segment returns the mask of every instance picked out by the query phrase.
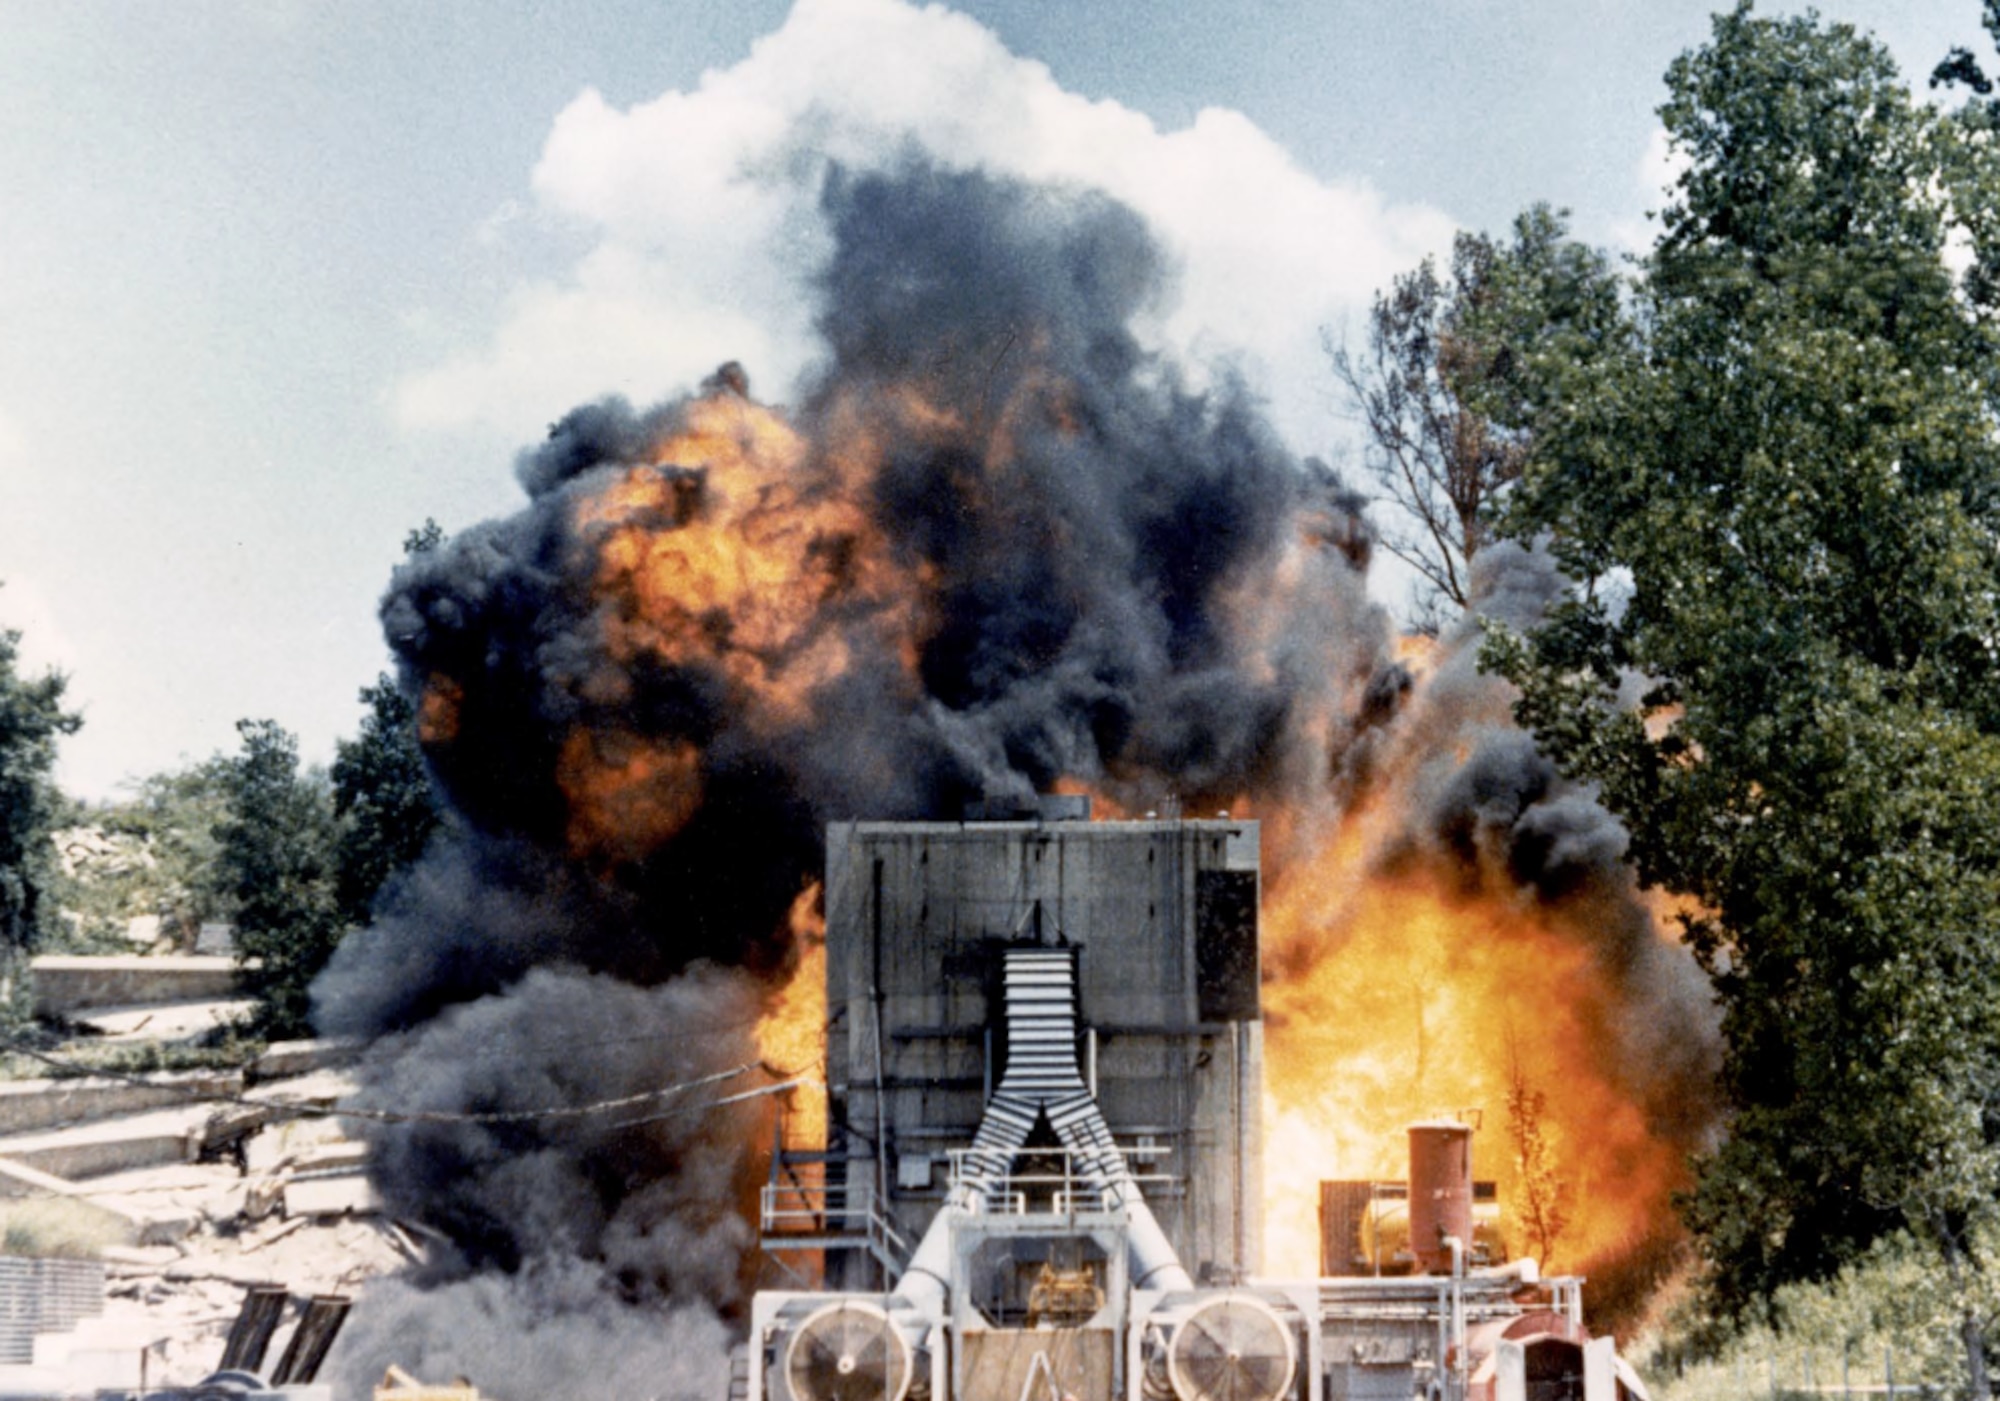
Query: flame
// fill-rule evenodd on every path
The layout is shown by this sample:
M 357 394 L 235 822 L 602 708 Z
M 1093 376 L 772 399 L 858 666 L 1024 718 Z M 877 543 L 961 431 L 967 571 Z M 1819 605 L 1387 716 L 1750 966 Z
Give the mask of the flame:
M 700 755 L 688 741 L 658 742 L 626 731 L 598 732 L 577 728 L 565 739 L 556 773 L 570 799 L 567 839 L 572 854 L 629 860 L 639 858 L 681 829 L 701 803 Z
M 464 688 L 456 679 L 442 673 L 433 673 L 427 680 L 418 705 L 417 730 L 420 743 L 427 745 L 450 744 L 458 735 L 460 709 L 464 696 Z
M 808 719 L 816 691 L 848 670 L 857 640 L 879 646 L 913 676 L 917 648 L 911 640 L 915 580 L 890 565 L 884 544 L 842 478 L 855 470 L 862 450 L 852 443 L 810 463 L 805 440 L 774 411 L 725 386 L 687 406 L 676 429 L 653 447 L 650 466 L 630 468 L 575 504 L 571 522 L 580 548 L 588 550 L 607 663 L 580 688 L 584 698 L 612 707 L 630 695 L 632 664 L 644 659 L 719 676 L 749 724 L 775 731 Z M 639 859 L 677 833 L 701 803 L 700 755 L 690 742 L 646 745 L 634 735 L 587 738 L 579 732 L 565 746 L 557 775 L 571 809 L 569 836 L 573 852 L 620 860 Z M 873 633 L 854 621 L 874 617 Z
M 1265 975 L 1265 1273 L 1316 1275 L 1320 1180 L 1402 1177 L 1408 1123 L 1442 1113 L 1479 1112 L 1486 1131 L 1474 1142 L 1478 1175 L 1498 1179 L 1504 1208 L 1513 1180 L 1505 1104 L 1512 1075 L 1546 1094 L 1543 1132 L 1569 1195 L 1570 1223 L 1554 1249 L 1557 1265 L 1584 1264 L 1656 1229 L 1683 1174 L 1678 1150 L 1650 1132 L 1642 1107 L 1616 1083 L 1608 1021 L 1620 998 L 1560 914 L 1483 888 L 1470 872 L 1388 858 L 1407 837 L 1408 806 L 1438 765 L 1467 757 L 1481 727 L 1511 725 L 1506 694 L 1458 690 L 1433 712 L 1423 697 L 1453 657 L 1449 643 L 1406 637 L 1393 646 L 1412 697 L 1364 771 L 1340 772 L 1360 719 L 1379 653 L 1367 646 L 1313 651 L 1286 629 L 1330 589 L 1355 589 L 1348 541 L 1326 527 L 1289 541 L 1267 571 L 1237 579 L 1217 600 L 1237 664 L 1265 683 L 1298 690 L 1283 751 L 1295 760 L 1267 791 L 1201 794 L 1199 802 L 1263 822 Z M 687 406 L 644 464 L 611 474 L 570 507 L 580 572 L 594 590 L 605 660 L 577 685 L 581 702 L 611 711 L 631 697 L 638 663 L 692 670 L 725 686 L 733 714 L 775 736 L 812 721 L 817 698 L 864 654 L 889 661 L 919 702 L 918 659 L 934 631 L 932 567 L 896 556 L 865 509 L 892 444 L 957 444 L 980 469 L 957 488 L 975 512 L 1006 510 L 1014 442 L 1027 432 L 1077 432 L 1074 409 L 1059 383 L 1026 373 L 1009 401 L 970 425 L 906 386 L 841 390 L 819 407 L 812 442 L 729 383 Z M 641 860 L 684 828 L 703 801 L 703 757 L 694 739 L 643 735 L 597 721 L 567 735 L 557 765 L 573 854 L 612 863 Z M 826 949 L 820 887 L 803 890 L 788 915 L 797 963 L 757 1028 L 762 1057 L 776 1073 L 824 1079 Z M 1160 795 L 1100 774 L 1065 776 L 1056 791 L 1089 794 L 1100 818 L 1157 809 Z M 784 1137 L 795 1148 L 825 1146 L 826 1088 L 819 1082 L 789 1096 Z M 422 699 L 425 742 L 450 742 L 462 691 L 440 675 Z
M 1583 947 L 1536 908 L 1462 890 L 1463 873 L 1384 872 L 1421 765 L 1471 752 L 1469 729 L 1418 718 L 1358 791 L 1337 795 L 1321 781 L 1290 792 L 1227 795 L 1228 811 L 1262 820 L 1270 869 L 1266 897 L 1265 1271 L 1281 1276 L 1317 1273 L 1318 1182 L 1331 1178 L 1401 1178 L 1410 1121 L 1471 1110 L 1485 1121 L 1475 1146 L 1480 1176 L 1498 1178 L 1504 1207 L 1515 1178 L 1505 1106 L 1511 1073 L 1546 1095 L 1543 1131 L 1565 1185 L 1570 1215 L 1554 1263 L 1600 1257 L 1657 1225 L 1682 1174 L 1676 1149 L 1650 1135 L 1642 1110 L 1603 1072 L 1607 1008 L 1617 1005 Z M 831 403 L 812 448 L 774 412 L 725 390 L 695 402 L 645 466 L 624 472 L 574 509 L 578 537 L 592 549 L 611 675 L 584 688 L 615 704 L 634 659 L 702 665 L 723 676 L 753 721 L 788 727 L 810 716 L 815 690 L 845 671 L 856 645 L 879 647 L 916 687 L 916 659 L 929 632 L 927 571 L 894 560 L 861 507 L 889 443 L 964 441 L 975 432 L 910 388 L 877 386 Z M 572 804 L 571 846 L 615 859 L 640 856 L 673 835 L 701 802 L 700 757 L 691 744 L 577 734 L 564 749 L 560 777 Z M 801 894 L 789 917 L 800 959 L 758 1031 L 766 1062 L 788 1076 L 824 1064 L 824 930 L 817 885 Z M 1278 628 L 1337 566 L 1324 540 L 1295 540 L 1272 570 L 1224 600 L 1245 664 L 1282 685 L 1289 644 Z M 977 431 L 991 475 L 965 487 L 1003 499 L 1013 439 L 1030 425 L 1065 426 L 1064 397 L 1034 376 Z M 1370 674 L 1330 657 L 1328 682 L 1297 708 L 1293 743 L 1324 774 Z M 784 1133 L 794 1147 L 825 1144 L 826 1094 L 821 1084 L 791 1096 Z M 1420 695 L 1449 654 L 1436 639 L 1403 637 L 1392 648 Z M 1130 815 L 1136 804 L 1103 777 L 1064 776 L 1055 791 L 1090 794 L 1098 817 Z M 1506 697 L 1495 695 L 1478 720 L 1505 725 Z
M 1398 635 L 1393 644 L 1393 655 L 1396 661 L 1416 675 L 1425 675 L 1435 669 L 1443 651 L 1442 645 L 1436 637 L 1415 633 Z
M 1651 1133 L 1640 1108 L 1604 1073 L 1607 997 L 1587 952 L 1530 913 L 1488 898 L 1454 896 L 1415 877 L 1358 877 L 1342 865 L 1352 840 L 1329 847 L 1326 861 L 1281 878 L 1266 907 L 1266 937 L 1281 973 L 1265 988 L 1265 1271 L 1276 1276 L 1317 1274 L 1318 1184 L 1322 1179 L 1401 1179 L 1405 1172 L 1405 1127 L 1415 1120 L 1472 1111 L 1485 1130 L 1474 1139 L 1475 1174 L 1498 1180 L 1503 1212 L 1516 1182 L 1506 1109 L 1510 1077 L 1516 1070 L 1546 1097 L 1542 1130 L 1566 1190 L 1571 1220 L 1553 1250 L 1558 1266 L 1599 1258 L 1639 1238 L 1660 1219 L 1683 1174 L 1678 1153 Z M 1517 1232 L 1509 1242 L 1518 1253 L 1526 1244 Z
M 805 465 L 806 444 L 775 412 L 729 391 L 720 391 L 689 406 L 684 427 L 653 448 L 654 467 L 632 469 L 598 495 L 578 504 L 574 521 L 580 537 L 595 544 L 598 595 L 609 602 L 604 623 L 611 658 L 624 664 L 647 654 L 669 663 L 704 662 L 716 666 L 771 721 L 795 724 L 806 715 L 811 689 L 845 670 L 847 645 L 839 631 L 821 626 L 821 608 L 837 594 L 881 601 L 898 592 L 900 582 L 881 563 L 874 530 L 847 494 L 820 492 Z
M 1649 912 L 1655 932 L 1665 941 L 1680 943 L 1684 933 L 1717 917 L 1717 910 L 1692 895 L 1669 892 L 1657 886 L 1639 892 L 1639 898 Z
M 1058 778 L 1051 789 L 1056 795 L 1087 797 L 1090 801 L 1090 814 L 1093 820 L 1130 820 L 1144 815 L 1133 811 L 1124 803 L 1107 792 L 1101 784 L 1092 784 L 1066 775 Z
M 800 954 L 792 977 L 770 1001 L 755 1033 L 760 1057 L 774 1073 L 806 1082 L 788 1094 L 784 1129 L 786 1145 L 796 1149 L 820 1149 L 826 1145 L 828 1119 L 825 1078 L 827 1004 L 825 923 L 819 882 L 812 882 L 792 903 L 786 920 Z

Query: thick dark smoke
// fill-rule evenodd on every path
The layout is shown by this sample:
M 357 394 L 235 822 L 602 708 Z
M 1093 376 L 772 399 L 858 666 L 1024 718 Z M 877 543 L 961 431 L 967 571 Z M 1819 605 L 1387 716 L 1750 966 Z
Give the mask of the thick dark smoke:
M 390 1046 L 360 1103 L 420 1116 L 431 1110 L 489 1116 L 481 1120 L 403 1123 L 376 1135 L 375 1157 L 387 1209 L 446 1232 L 466 1262 L 512 1271 L 539 1254 L 603 1259 L 621 1281 L 654 1297 L 729 1303 L 745 1232 L 735 1195 L 743 1124 L 702 1106 L 745 1082 L 700 1083 L 720 1060 L 748 1066 L 756 1057 L 750 1034 L 759 1006 L 745 983 L 713 970 L 699 971 L 648 990 L 604 976 L 543 969 L 532 971 L 504 996 L 460 1005 Z M 611 1107 L 547 1120 L 512 1120 L 504 1115 L 617 1100 Z
M 927 578 L 914 679 L 868 630 L 880 608 L 836 588 L 815 603 L 813 631 L 842 633 L 852 657 L 785 728 L 753 722 L 728 671 L 730 620 L 715 618 L 712 649 L 672 663 L 613 650 L 594 556 L 573 525 L 578 507 L 634 467 L 653 468 L 653 447 L 687 419 L 687 399 L 639 413 L 615 399 L 573 411 L 518 468 L 532 503 L 513 518 L 476 527 L 398 570 L 382 614 L 412 690 L 456 696 L 451 732 L 427 750 L 467 833 L 339 961 L 320 990 L 327 1029 L 370 1034 L 430 1017 L 444 1004 L 498 991 L 550 956 L 646 984 L 702 958 L 770 974 L 785 967 L 784 911 L 818 866 L 820 831 L 829 818 L 957 815 L 967 801 L 1042 792 L 1060 776 L 1203 801 L 1271 787 L 1308 707 L 1373 670 L 1387 630 L 1348 562 L 1365 547 L 1358 506 L 1323 469 L 1304 468 L 1277 441 L 1240 385 L 1195 394 L 1137 344 L 1128 325 L 1160 285 L 1160 260 L 1136 215 L 1106 199 L 915 166 L 894 176 L 836 177 L 825 196 L 837 250 L 820 280 L 829 360 L 794 417 L 814 451 L 800 467 L 809 491 L 837 485 L 823 453 L 833 418 L 882 442 L 880 465 L 858 501 L 897 568 Z M 670 840 L 617 853 L 607 869 L 578 870 L 565 841 L 573 809 L 562 783 L 566 749 L 581 732 L 600 743 L 685 741 L 700 752 L 701 805 Z M 1280 642 L 1250 655 L 1237 616 L 1306 528 L 1340 541 L 1319 545 L 1312 613 L 1271 620 L 1299 635 L 1295 657 Z M 677 509 L 698 518 L 709 488 L 703 465 L 668 464 Z M 890 387 L 914 386 L 941 419 L 911 426 Z M 1355 675 L 1317 677 L 1331 632 Z M 733 395 L 744 383 L 733 367 L 707 389 Z M 858 545 L 837 535 L 812 542 L 830 555 Z
M 476 1274 L 427 1288 L 400 1278 L 373 1283 L 340 1337 L 334 1360 L 337 1396 L 366 1397 L 381 1378 L 388 1358 L 416 1377 L 447 1382 L 461 1376 L 477 1380 L 483 1395 L 523 1399 L 564 1394 L 557 1386 L 617 1398 L 696 1398 L 713 1401 L 726 1395 L 729 1327 L 708 1307 L 666 1307 L 621 1296 L 597 1267 L 581 1260 L 547 1256 L 515 1275 Z
M 389 1124 L 374 1130 L 374 1168 L 389 1208 L 455 1242 L 424 1276 L 370 1293 L 337 1357 L 350 1393 L 394 1360 L 439 1378 L 458 1370 L 503 1399 L 596 1383 L 580 1360 L 631 1350 L 657 1396 L 720 1396 L 722 1325 L 740 1304 L 747 1231 L 736 1206 L 756 1174 L 748 1109 L 702 1109 L 759 1077 L 693 1085 L 755 1057 L 747 1037 L 762 996 L 791 966 L 790 909 L 820 868 L 823 824 L 842 818 L 955 817 L 970 800 L 1021 798 L 1076 778 L 1138 810 L 1178 797 L 1200 811 L 1248 796 L 1277 805 L 1335 800 L 1451 708 L 1454 684 L 1483 715 L 1496 685 L 1465 667 L 1419 708 L 1362 581 L 1370 548 L 1358 497 L 1278 443 L 1250 393 L 1224 373 L 1197 389 L 1138 342 L 1131 325 L 1161 297 L 1170 272 L 1137 215 L 1098 195 L 910 164 L 890 174 L 835 174 L 823 198 L 834 249 L 817 282 L 825 357 L 787 418 L 798 449 L 751 494 L 709 458 L 660 459 L 660 446 L 718 420 L 748 443 L 763 412 L 733 364 L 692 395 L 641 412 L 616 399 L 574 410 L 517 467 L 530 502 L 514 517 L 474 527 L 397 570 L 381 613 L 407 688 L 422 701 L 428 760 L 454 815 L 443 838 L 344 946 L 314 992 L 322 1030 L 372 1038 L 363 1098 L 381 1107 L 456 1115 L 535 1110 L 692 1089 L 579 1117 Z M 1519 736 L 1497 730 L 1467 764 L 1437 768 L 1406 850 L 1561 901 L 1605 901 L 1629 922 L 1601 936 L 1641 998 L 1644 926 L 1610 878 L 1622 849 L 1601 810 L 1559 783 Z M 622 529 L 690 536 L 727 519 L 753 539 L 796 518 L 814 523 L 775 552 L 795 573 L 775 600 L 798 614 L 775 633 L 722 607 L 691 604 L 669 629 L 605 578 Z M 609 795 L 581 819 L 579 788 L 610 775 Z
M 1606 1003 L 1596 1039 L 1608 1049 L 1600 1068 L 1646 1116 L 1656 1135 L 1693 1150 L 1714 1123 L 1715 1013 L 1703 976 L 1684 950 L 1662 938 L 1649 911 L 1636 899 L 1624 827 L 1587 792 L 1566 781 L 1511 719 L 1512 690 L 1476 665 L 1485 625 L 1532 626 L 1565 586 L 1548 555 L 1505 541 L 1488 546 L 1473 562 L 1474 615 L 1441 640 L 1438 660 L 1419 691 L 1397 667 L 1382 673 L 1371 701 L 1384 715 L 1374 748 L 1354 747 L 1349 764 L 1363 785 L 1395 783 L 1404 795 L 1403 827 L 1375 858 L 1384 874 L 1418 869 L 1461 893 L 1529 903 L 1593 961 L 1613 995 Z
M 1195 391 L 1137 343 L 1129 323 L 1160 292 L 1163 263 L 1137 216 L 1103 198 L 917 166 L 889 175 L 836 176 L 824 197 L 836 250 L 819 281 L 827 359 L 791 417 L 808 448 L 795 470 L 804 502 L 845 491 L 862 524 L 814 536 L 807 549 L 837 562 L 867 548 L 925 586 L 909 659 L 883 641 L 886 604 L 835 567 L 822 571 L 796 646 L 838 635 L 846 661 L 779 724 L 743 694 L 731 618 L 705 619 L 703 646 L 672 658 L 618 647 L 621 600 L 605 597 L 583 509 L 636 468 L 659 475 L 662 531 L 716 511 L 709 464 L 654 461 L 704 398 L 745 396 L 743 372 L 728 366 L 696 395 L 641 412 L 613 399 L 571 412 L 518 467 L 531 502 L 515 517 L 475 527 L 397 570 L 382 615 L 407 686 L 424 701 L 430 763 L 456 814 L 451 831 L 343 949 L 315 991 L 323 1030 L 380 1038 L 364 1070 L 369 1103 L 477 1114 L 621 1097 L 740 1062 L 757 983 L 788 967 L 787 909 L 820 866 L 822 826 L 833 818 L 953 816 L 971 799 L 1026 797 L 1069 774 L 1134 796 L 1225 800 L 1325 760 L 1299 737 L 1374 668 L 1387 628 L 1360 585 L 1367 538 L 1355 498 L 1281 447 L 1240 384 Z M 391 1209 L 449 1235 L 457 1249 L 416 1286 L 370 1296 L 342 1356 L 350 1385 L 412 1356 L 477 1374 L 481 1358 L 453 1342 L 465 1311 L 506 1298 L 553 1340 L 566 1314 L 590 1337 L 645 1302 L 733 1307 L 746 1228 L 730 1208 L 745 1179 L 744 1133 L 696 1114 L 628 1130 L 612 1116 L 490 1125 L 395 1124 L 375 1131 L 375 1169 Z M 692 746 L 700 803 L 668 834 L 578 851 L 567 779 L 579 747 L 596 763 L 619 765 L 624 747 Z M 1282 558 L 1297 553 L 1312 607 L 1293 609 L 1269 582 Z M 859 436 L 876 445 L 873 470 L 857 484 L 829 456 Z M 505 1379 L 521 1395 L 577 1379 L 530 1372 Z M 1246 637 L 1245 613 L 1268 604 L 1262 636 Z

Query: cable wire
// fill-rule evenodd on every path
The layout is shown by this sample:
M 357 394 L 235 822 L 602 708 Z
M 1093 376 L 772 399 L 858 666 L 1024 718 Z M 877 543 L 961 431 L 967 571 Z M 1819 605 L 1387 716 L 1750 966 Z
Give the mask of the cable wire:
M 637 1093 L 578 1104 L 534 1109 L 467 1112 L 432 1110 L 395 1110 L 288 1103 L 226 1092 L 189 1090 L 180 1096 L 186 1104 L 226 1104 L 274 1111 L 287 1116 L 346 1119 L 393 1124 L 426 1123 L 506 1124 L 579 1118 L 615 1109 L 627 1108 L 729 1080 L 755 1070 L 771 1073 L 761 1062 L 752 1061 L 715 1073 Z M 179 1092 L 178 1088 L 133 1073 L 94 1069 L 10 1040 L 0 1047 L 47 1065 L 72 1077 L 100 1077 L 148 1088 Z M 620 1128 L 667 1120 L 691 1112 L 702 1112 L 798 1085 L 800 1081 L 792 1080 L 776 1085 L 679 1108 L 613 1125 Z

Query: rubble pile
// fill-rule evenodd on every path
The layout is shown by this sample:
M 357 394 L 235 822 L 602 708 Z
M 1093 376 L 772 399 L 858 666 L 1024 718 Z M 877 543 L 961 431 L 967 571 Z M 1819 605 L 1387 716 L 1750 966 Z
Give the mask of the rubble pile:
M 329 1111 L 351 1092 L 351 1044 L 281 1043 L 240 1071 L 14 1082 L 0 1098 L 0 1253 L 94 1256 L 104 1262 L 105 1309 L 64 1338 L 38 1338 L 32 1367 L 0 1367 L 1 1388 L 16 1394 L 57 1393 L 78 1388 L 190 1385 L 215 1370 L 250 1285 L 280 1286 L 298 1301 L 324 1295 L 354 1295 L 368 1279 L 420 1262 L 424 1246 L 409 1231 L 381 1216 L 365 1171 L 366 1150 Z

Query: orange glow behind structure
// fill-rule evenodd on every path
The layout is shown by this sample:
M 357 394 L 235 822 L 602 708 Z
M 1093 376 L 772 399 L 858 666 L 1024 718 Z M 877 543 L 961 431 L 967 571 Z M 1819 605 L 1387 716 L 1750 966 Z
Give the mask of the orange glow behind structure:
M 1420 880 L 1379 877 L 1362 881 L 1344 903 L 1328 908 L 1296 899 L 1290 873 L 1267 901 L 1265 939 L 1284 971 L 1266 986 L 1266 1271 L 1274 1275 L 1316 1275 L 1318 1184 L 1322 1179 L 1401 1179 L 1406 1126 L 1418 1120 L 1468 1112 L 1482 1122 L 1473 1142 L 1475 1173 L 1498 1182 L 1503 1208 L 1518 1183 L 1506 1108 L 1513 1075 L 1546 1096 L 1542 1129 L 1565 1187 L 1571 1222 L 1550 1253 L 1567 1270 L 1636 1242 L 1664 1221 L 1682 1173 L 1677 1150 L 1651 1134 L 1643 1113 L 1603 1073 L 1609 999 L 1584 951 L 1525 912 L 1488 899 L 1455 898 Z M 1304 872 L 1307 887 L 1337 884 L 1337 872 Z M 1513 1254 L 1527 1253 L 1527 1241 L 1518 1230 L 1506 1238 Z

